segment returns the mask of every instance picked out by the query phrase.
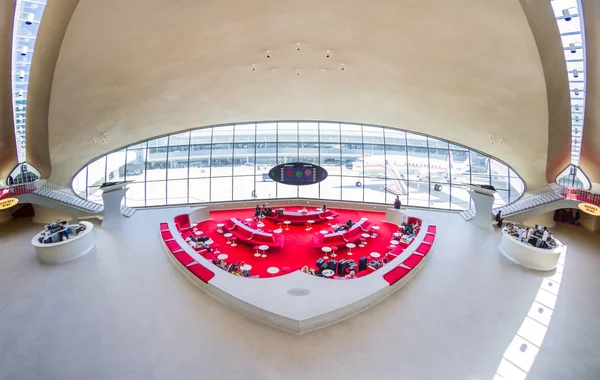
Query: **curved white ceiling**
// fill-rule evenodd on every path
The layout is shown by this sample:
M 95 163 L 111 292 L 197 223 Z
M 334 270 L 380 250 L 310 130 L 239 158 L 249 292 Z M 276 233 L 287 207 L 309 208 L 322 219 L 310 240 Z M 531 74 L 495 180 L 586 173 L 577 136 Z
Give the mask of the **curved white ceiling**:
M 13 27 L 12 61 L 11 69 L 12 73 L 13 106 L 16 149 L 19 163 L 26 161 L 26 120 L 28 88 L 32 59 L 39 27 L 47 0 L 17 0 L 16 4 Z
M 544 76 L 532 33 L 518 1 L 394 1 L 266 1 L 223 1 L 153 0 L 103 1 L 81 0 L 67 29 L 54 76 L 49 113 L 50 152 L 53 168 L 52 179 L 65 184 L 86 161 L 121 146 L 158 135 L 201 126 L 236 122 L 285 119 L 333 120 L 393 126 L 436 136 L 468 145 L 504 160 L 523 176 L 529 187 L 544 185 L 548 137 L 548 114 Z
M 571 164 L 578 166 L 580 157 L 584 123 L 585 108 L 586 78 L 586 57 L 584 23 L 581 11 L 581 5 L 580 0 L 551 0 L 552 5 L 556 18 L 561 37 L 562 45 L 564 50 L 568 73 L 570 90 L 572 122 Z

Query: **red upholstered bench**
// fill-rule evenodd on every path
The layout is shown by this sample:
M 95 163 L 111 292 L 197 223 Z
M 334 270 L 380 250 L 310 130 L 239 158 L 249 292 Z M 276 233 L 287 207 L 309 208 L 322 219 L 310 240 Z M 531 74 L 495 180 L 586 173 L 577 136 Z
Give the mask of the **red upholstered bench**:
M 167 241 L 168 240 L 173 240 L 173 237 L 171 233 L 167 230 L 168 231 L 163 231 L 162 230 L 161 235 L 163 239 L 163 240 Z
M 190 223 L 189 216 L 188 214 L 180 214 L 182 215 L 177 215 L 174 219 L 174 221 L 177 227 L 178 231 L 182 232 L 187 231 L 191 229 Z
M 166 223 L 160 223 L 160 230 L 163 231 L 168 231 L 169 229 L 168 224 Z
M 410 257 L 405 260 L 404 261 L 402 264 L 412 269 L 413 268 L 417 266 L 423 258 L 425 256 L 415 255 L 417 254 L 412 254 Z
M 430 225 L 427 230 L 428 233 L 433 233 L 434 235 L 437 231 L 437 230 L 436 226 L 432 225 Z
M 194 262 L 195 260 L 185 252 L 183 251 L 172 254 L 182 265 L 186 266 Z
M 433 243 L 435 239 L 435 235 L 430 233 L 427 233 L 423 241 L 423 242 L 431 244 L 433 244 Z
M 178 243 L 173 240 L 169 240 L 171 241 L 166 241 L 165 243 L 170 251 L 173 252 L 174 252 L 182 250 L 182 249 Z
M 410 269 L 398 266 L 383 276 L 384 280 L 386 280 L 390 285 L 390 286 L 394 284 L 405 276 L 410 272 Z
M 425 256 L 426 255 L 428 254 L 431 248 L 431 245 L 426 243 L 422 243 L 417 249 L 415 252 L 419 253 Z
M 188 270 L 204 282 L 207 283 L 214 277 L 214 273 L 207 268 L 202 265 L 198 263 L 187 267 Z
M 359 271 L 360 272 L 356 273 L 356 277 L 358 278 L 363 277 L 370 273 L 366 268 L 365 270 Z

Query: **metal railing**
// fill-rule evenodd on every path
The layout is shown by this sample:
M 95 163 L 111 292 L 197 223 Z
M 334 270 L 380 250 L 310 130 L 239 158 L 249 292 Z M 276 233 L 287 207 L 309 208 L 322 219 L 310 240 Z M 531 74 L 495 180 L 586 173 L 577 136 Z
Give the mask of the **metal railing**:
M 594 193 L 587 191 L 578 189 L 570 188 L 561 188 L 561 195 L 566 198 L 580 201 L 596 205 L 596 206 L 600 206 L 600 194 Z

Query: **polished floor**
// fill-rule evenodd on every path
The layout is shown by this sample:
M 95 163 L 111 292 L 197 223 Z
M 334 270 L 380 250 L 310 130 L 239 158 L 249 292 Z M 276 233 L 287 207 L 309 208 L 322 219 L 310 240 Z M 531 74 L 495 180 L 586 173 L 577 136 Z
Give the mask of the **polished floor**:
M 457 380 L 502 379 L 496 371 L 507 358 L 517 363 L 520 359 L 507 356 L 507 351 L 521 327 L 548 275 L 525 270 L 502 257 L 497 248 L 501 233 L 484 233 L 455 214 L 414 210 L 413 215 L 434 220 L 438 226 L 438 241 L 430 261 L 407 285 L 387 299 L 355 317 L 305 336 L 294 336 L 262 324 L 231 310 L 200 291 L 171 264 L 159 242 L 158 222 L 182 211 L 178 209 L 140 211 L 118 229 L 95 229 L 96 248 L 84 257 L 55 267 L 38 264 L 29 240 L 41 227 L 24 220 L 0 224 L 0 379 L 204 379 L 434 379 Z M 576 227 L 558 226 L 555 235 L 569 246 L 560 278 L 560 288 L 547 330 L 531 369 L 521 374 L 532 380 L 600 379 L 600 235 L 591 235 Z

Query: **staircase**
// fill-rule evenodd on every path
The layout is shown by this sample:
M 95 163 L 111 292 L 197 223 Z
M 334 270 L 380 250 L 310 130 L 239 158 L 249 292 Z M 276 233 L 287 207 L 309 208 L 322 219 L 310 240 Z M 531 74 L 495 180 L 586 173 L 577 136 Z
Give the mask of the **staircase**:
M 32 197 L 36 197 L 51 201 L 52 202 L 35 202 L 34 198 L 28 198 L 35 203 L 48 203 L 47 206 L 52 207 L 53 202 L 59 203 L 62 206 L 93 214 L 101 213 L 104 209 L 103 205 L 85 200 L 75 194 L 70 188 L 50 183 L 45 180 L 39 180 L 28 184 L 17 191 L 16 186 L 13 192 L 8 193 L 13 196 Z M 126 217 L 130 217 L 135 213 L 135 209 L 121 205 L 121 214 Z
M 471 209 L 470 209 L 460 212 L 460 215 L 467 221 L 469 221 L 473 219 L 475 215 L 475 211 Z
M 566 189 L 556 184 L 552 184 L 530 191 L 524 193 L 520 199 L 511 204 L 493 209 L 494 215 L 501 209 L 503 218 L 512 217 L 519 215 L 523 217 L 532 216 L 528 214 L 542 213 L 554 210 L 560 208 L 576 207 L 577 201 L 572 200 L 566 196 L 569 189 Z M 474 218 L 476 211 L 472 209 L 461 211 L 460 215 L 468 222 Z
M 386 163 L 386 169 L 389 174 L 390 172 L 390 178 L 393 180 L 389 182 L 393 185 L 384 189 L 396 195 L 404 195 L 408 193 L 405 180 L 403 178 L 392 165 Z
M 87 201 L 82 199 L 73 193 L 71 189 L 58 185 L 45 182 L 34 191 L 33 194 L 41 197 L 65 204 L 76 209 L 92 213 L 98 213 L 103 211 L 103 206 L 96 203 Z
M 531 209 L 549 204 L 553 202 L 562 200 L 564 199 L 563 192 L 563 187 L 556 184 L 550 184 L 550 185 L 530 191 L 524 193 L 522 197 L 514 203 L 494 209 L 493 212 L 496 213 L 501 209 L 503 217 L 509 217 L 526 211 Z

